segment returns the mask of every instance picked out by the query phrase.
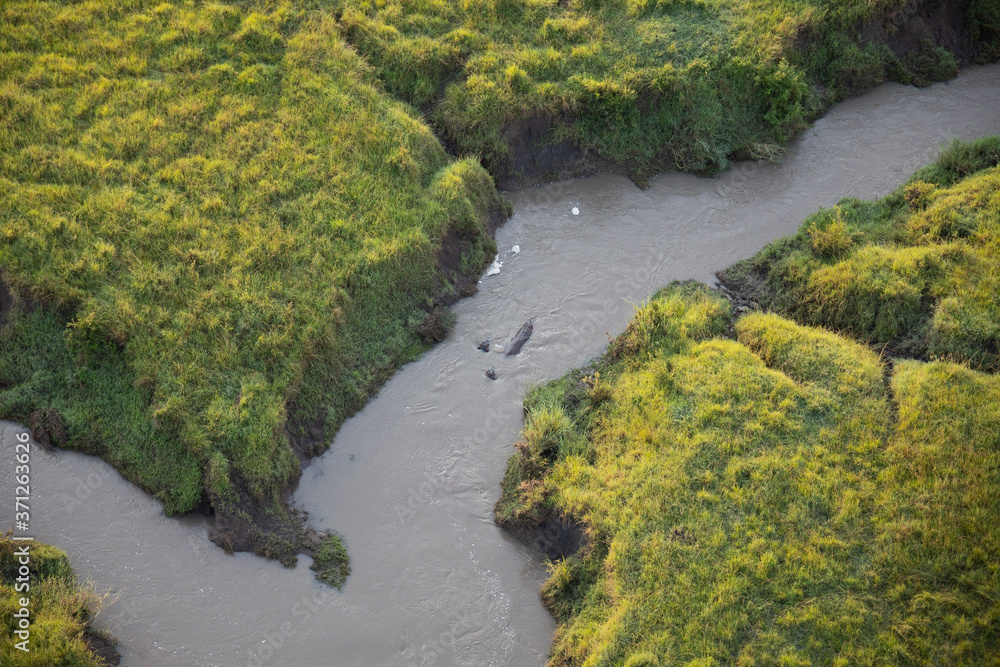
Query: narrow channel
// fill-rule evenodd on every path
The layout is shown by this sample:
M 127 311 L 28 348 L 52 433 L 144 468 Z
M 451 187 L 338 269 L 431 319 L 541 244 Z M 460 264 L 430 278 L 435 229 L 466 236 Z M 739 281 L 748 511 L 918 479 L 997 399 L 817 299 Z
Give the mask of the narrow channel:
M 66 549 L 80 576 L 115 594 L 99 623 L 119 637 L 124 666 L 193 665 L 544 665 L 555 624 L 537 596 L 547 572 L 542 558 L 492 524 L 492 510 L 507 459 L 520 428 L 525 387 L 552 379 L 595 356 L 625 325 L 634 307 L 674 278 L 713 282 L 714 273 L 795 229 L 806 215 L 843 197 L 874 198 L 888 193 L 950 140 L 1000 133 L 1000 65 L 968 69 L 954 81 L 921 89 L 886 83 L 863 97 L 841 103 L 796 139 L 780 164 L 741 163 L 712 179 L 675 174 L 658 177 L 646 191 L 617 175 L 600 175 L 509 193 L 515 215 L 497 232 L 501 273 L 483 278 L 478 294 L 453 306 L 458 323 L 446 341 L 398 372 L 367 407 L 343 426 L 328 452 L 306 469 L 294 502 L 309 512 L 312 525 L 341 533 L 351 553 L 353 572 L 343 591 L 327 589 L 312 578 L 307 557 L 293 571 L 248 554 L 227 555 L 207 540 L 208 520 L 200 517 L 165 519 L 160 506 L 97 459 L 73 453 L 35 450 L 32 482 L 35 537 Z M 534 318 L 534 334 L 518 356 L 503 357 L 502 348 L 528 318 Z M 9 523 L 12 466 L 3 466 L 2 523 Z M 12 459 L 15 424 L 2 426 L 3 456 Z M 487 354 L 476 349 L 487 338 L 494 344 Z M 484 376 L 492 366 L 497 380 Z

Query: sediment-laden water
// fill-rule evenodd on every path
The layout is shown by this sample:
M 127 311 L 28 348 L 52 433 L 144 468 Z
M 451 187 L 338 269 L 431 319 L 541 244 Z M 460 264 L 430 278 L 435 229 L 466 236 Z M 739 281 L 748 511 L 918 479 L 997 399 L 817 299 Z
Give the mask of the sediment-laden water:
M 713 273 L 797 228 L 804 215 L 846 197 L 882 197 L 933 156 L 944 141 L 1000 133 L 1000 65 L 967 70 L 955 81 L 920 90 L 891 83 L 838 106 L 795 141 L 780 164 L 743 163 L 712 179 L 667 174 L 643 192 L 622 177 L 607 174 L 510 193 L 515 215 L 498 232 L 500 273 L 483 279 L 478 294 L 453 306 L 458 325 L 446 341 L 397 373 L 373 401 L 341 429 L 329 451 L 306 470 L 295 498 L 316 526 L 342 533 L 352 557 L 353 573 L 341 593 L 314 581 L 305 557 L 294 571 L 247 554 L 227 555 L 207 540 L 207 518 L 166 519 L 155 502 L 96 459 L 72 453 L 32 451 L 33 536 L 65 548 L 81 576 L 118 595 L 99 620 L 119 638 L 124 665 L 539 665 L 544 663 L 555 624 L 537 598 L 546 567 L 536 555 L 493 525 L 492 511 L 506 462 L 521 425 L 525 386 L 555 378 L 599 353 L 610 336 L 622 330 L 636 305 L 672 279 L 713 280 Z M 22 427 L 5 424 L 0 451 L 1 488 L 0 527 L 13 521 L 13 437 Z M 518 356 L 504 358 L 501 347 L 533 316 L 534 333 Z M 494 342 L 489 354 L 476 349 L 487 337 Z M 494 367 L 496 381 L 484 375 Z

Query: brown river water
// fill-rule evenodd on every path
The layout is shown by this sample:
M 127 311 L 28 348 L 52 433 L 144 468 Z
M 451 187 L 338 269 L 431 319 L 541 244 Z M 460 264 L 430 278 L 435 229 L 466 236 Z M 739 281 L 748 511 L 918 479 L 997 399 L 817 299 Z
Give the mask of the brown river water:
M 32 449 L 31 514 L 34 537 L 64 547 L 81 577 L 118 596 L 99 616 L 99 625 L 119 637 L 124 666 L 544 665 L 555 624 L 537 596 L 546 574 L 545 561 L 492 523 L 492 511 L 507 460 L 522 423 L 522 400 L 527 386 L 556 378 L 600 353 L 611 336 L 623 330 L 635 306 L 672 279 L 713 280 L 714 273 L 797 228 L 803 217 L 846 196 L 875 199 L 889 192 L 952 138 L 1000 133 L 1000 65 L 969 69 L 956 80 L 920 90 L 891 83 L 837 106 L 799 137 L 779 164 L 742 163 L 713 178 L 666 174 L 641 191 L 622 176 L 600 175 L 509 193 L 515 215 L 497 232 L 501 273 L 483 278 L 478 294 L 453 306 L 458 323 L 447 340 L 396 373 L 375 399 L 341 428 L 328 452 L 306 469 L 294 502 L 309 512 L 312 525 L 341 533 L 351 554 L 353 572 L 342 592 L 315 582 L 305 556 L 293 570 L 248 554 L 227 555 L 208 540 L 208 518 L 165 519 L 160 506 L 95 457 Z M 13 517 L 13 442 L 21 426 L 5 423 L 0 448 L 0 527 L 10 527 Z M 535 333 L 518 356 L 504 358 L 501 347 L 533 316 Z M 489 337 L 494 350 L 483 354 L 476 345 Z M 495 382 L 483 375 L 494 366 Z

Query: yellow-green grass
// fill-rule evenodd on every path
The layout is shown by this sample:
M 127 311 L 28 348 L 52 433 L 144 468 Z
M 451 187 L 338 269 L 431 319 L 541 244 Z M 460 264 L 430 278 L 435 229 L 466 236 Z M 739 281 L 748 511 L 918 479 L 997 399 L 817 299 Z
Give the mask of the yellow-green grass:
M 163 502 L 168 514 L 185 513 L 207 498 L 220 512 L 248 520 L 244 500 L 281 519 L 283 495 L 301 472 L 285 431 L 299 437 L 318 422 L 328 436 L 380 386 L 393 369 L 425 349 L 418 329 L 448 285 L 438 261 L 446 236 L 454 247 L 451 277 L 478 273 L 495 249 L 485 224 L 506 212 L 488 174 L 474 160 L 454 161 L 405 104 L 389 99 L 367 65 L 342 40 L 333 14 L 324 7 L 283 2 L 17 2 L 0 6 L 0 267 L 16 303 L 0 336 L 0 415 L 44 423 L 56 443 L 99 454 Z M 271 555 L 294 558 L 294 545 L 276 542 L 263 549 Z
M 661 169 L 707 171 L 724 168 L 732 157 L 772 158 L 790 135 L 832 102 L 889 78 L 919 84 L 956 75 L 956 56 L 940 45 L 912 36 L 918 47 L 890 49 L 881 20 L 907 4 L 906 0 L 472 0 L 449 2 L 438 0 L 336 0 L 345 36 L 371 62 L 391 92 L 426 110 L 438 131 L 460 153 L 478 154 L 494 175 L 515 176 L 520 166 L 508 147 L 521 131 L 518 121 L 540 117 L 542 128 L 556 118 L 543 142 L 571 141 L 641 178 Z M 1000 32 L 994 3 L 984 0 L 961 4 L 931 0 L 925 9 L 940 22 L 954 13 L 976 27 L 973 47 L 983 59 L 995 58 Z M 861 35 L 864 22 L 872 22 L 864 39 Z
M 748 296 L 801 322 L 847 332 L 868 343 L 904 355 L 955 360 L 991 372 L 1000 367 L 1000 136 L 966 143 L 957 142 L 945 149 L 936 163 L 917 172 L 909 182 L 881 201 L 869 202 L 848 199 L 805 220 L 797 235 L 773 243 L 753 258 L 731 268 L 722 276 L 724 281 L 747 291 Z
M 65 552 L 55 547 L 38 542 L 13 541 L 8 534 L 0 534 L 0 624 L 4 628 L 0 638 L 0 662 L 6 667 L 102 667 L 108 663 L 94 655 L 85 637 L 92 633 L 91 624 L 103 598 L 95 593 L 91 586 L 78 584 Z M 24 640 L 13 632 L 22 629 L 13 614 L 21 610 L 20 600 L 29 600 L 29 619 L 27 652 L 14 646 Z M 26 544 L 30 547 L 29 573 L 27 577 L 20 574 L 20 551 Z M 102 636 L 101 643 L 107 643 L 108 639 Z
M 953 364 L 899 363 L 888 387 L 882 362 L 869 348 L 825 330 L 802 326 L 772 314 L 750 314 L 737 321 L 729 338 L 729 303 L 700 285 L 673 285 L 637 311 L 635 319 L 595 366 L 533 390 L 526 401 L 528 423 L 509 465 L 496 515 L 501 524 L 527 532 L 552 514 L 580 521 L 587 536 L 580 551 L 553 564 L 542 597 L 559 621 L 550 665 L 774 665 L 1000 664 L 1000 525 L 1000 380 Z

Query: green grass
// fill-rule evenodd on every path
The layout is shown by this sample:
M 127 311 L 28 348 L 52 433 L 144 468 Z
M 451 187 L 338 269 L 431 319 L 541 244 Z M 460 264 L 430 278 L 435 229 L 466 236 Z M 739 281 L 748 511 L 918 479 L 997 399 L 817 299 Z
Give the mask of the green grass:
M 997 664 L 1000 534 L 994 519 L 1000 506 L 1000 381 L 951 363 L 899 363 L 888 387 L 879 357 L 858 342 L 770 314 L 750 314 L 737 321 L 730 339 L 728 302 L 699 285 L 674 285 L 637 311 L 634 320 L 594 367 L 532 390 L 526 401 L 528 416 L 523 438 L 509 464 L 496 516 L 502 524 L 524 531 L 553 513 L 573 517 L 585 526 L 585 547 L 553 565 L 542 595 L 559 622 L 550 665 L 752 665 Z
M 773 243 L 754 257 L 727 271 L 723 278 L 741 283 L 751 276 L 760 287 L 754 295 L 764 305 L 789 315 L 799 321 L 844 331 L 868 343 L 901 354 L 958 361 L 990 372 L 1000 369 L 1000 237 L 1000 136 L 966 143 L 956 142 L 943 151 L 937 162 L 921 170 L 892 194 L 876 203 L 847 199 L 832 209 L 822 210 L 804 221 L 797 235 Z
M 899 9 L 904 0 L 675 0 L 466 0 L 462 2 L 382 0 L 337 0 L 343 34 L 374 67 L 390 91 L 426 112 L 438 132 L 461 154 L 477 154 L 491 173 L 511 176 L 517 169 L 504 132 L 531 117 L 555 118 L 545 142 L 571 140 L 640 179 L 658 170 L 673 169 L 702 172 L 725 168 L 732 157 L 769 158 L 779 153 L 781 144 L 830 103 L 889 79 L 924 84 L 956 75 L 955 55 L 927 41 L 914 51 L 896 55 L 876 37 L 870 44 L 859 39 L 859 25 Z M 997 42 L 991 4 L 980 0 L 966 8 L 984 59 Z
M 334 535 L 327 535 L 316 550 L 314 556 L 314 562 L 311 568 L 317 572 L 317 578 L 325 583 L 338 589 L 342 587 L 350 573 L 349 558 L 345 547 L 341 539 Z
M 66 555 L 62 550 L 39 542 L 13 542 L 9 534 L 0 534 L 0 616 L 3 632 L 0 638 L 0 662 L 7 667 L 99 667 L 108 664 L 93 654 L 84 637 L 103 600 L 91 587 L 78 585 L 74 573 Z M 12 614 L 22 608 L 18 601 L 26 596 L 30 601 L 29 652 L 16 648 L 14 644 L 22 640 L 13 632 L 20 628 Z M 17 590 L 18 579 L 19 557 L 15 551 L 26 544 L 30 544 L 29 590 Z
M 407 106 L 388 97 L 364 61 L 344 43 L 333 15 L 320 7 L 292 3 L 140 2 L 7 2 L 0 10 L 0 264 L 17 304 L 0 336 L 0 414 L 27 422 L 40 408 L 58 411 L 66 445 L 102 455 L 159 499 L 169 514 L 190 511 L 206 496 L 219 511 L 233 513 L 244 499 L 281 514 L 281 496 L 301 472 L 285 432 L 319 421 L 329 437 L 401 363 L 415 358 L 426 346 L 416 331 L 448 286 L 437 259 L 446 235 L 457 240 L 463 270 L 475 275 L 495 251 L 484 224 L 505 209 L 487 173 L 474 160 L 454 161 Z
M 339 0 L 332 4 L 263 0 L 246 2 L 117 0 L 102 3 L 31 0 L 0 6 L 0 266 L 15 303 L 0 334 L 0 415 L 27 423 L 43 438 L 104 457 L 178 515 L 206 503 L 251 532 L 251 548 L 290 563 L 299 542 L 284 499 L 300 473 L 299 458 L 317 454 L 343 420 L 360 408 L 399 365 L 416 357 L 445 327 L 440 303 L 458 291 L 454 282 L 480 271 L 496 249 L 488 231 L 508 210 L 486 170 L 509 175 L 508 130 L 536 116 L 553 120 L 547 141 L 572 141 L 641 178 L 665 167 L 710 172 L 734 157 L 773 157 L 787 138 L 832 101 L 888 77 L 921 83 L 955 75 L 955 58 L 933 43 L 896 56 L 883 43 L 859 44 L 856 27 L 899 8 L 904 0 L 611 0 L 466 0 L 460 3 Z M 993 283 L 968 281 L 975 294 L 943 298 L 926 346 L 940 356 L 982 344 L 982 364 L 991 364 L 991 331 L 969 329 Z M 990 0 L 974 0 L 965 6 L 977 58 L 996 57 L 997 15 Z M 906 259 L 909 273 L 927 278 L 952 261 L 953 233 L 928 223 L 942 246 Z M 848 251 L 847 227 L 817 231 L 818 249 L 832 261 Z M 901 286 L 897 319 L 917 319 L 922 304 Z M 874 275 L 896 260 L 876 254 L 857 260 Z M 976 271 L 972 249 L 958 259 Z M 430 126 L 461 159 L 450 157 Z
M 893 641 L 898 652 L 916 664 L 1000 665 L 1000 597 L 1000 531 L 996 521 L 1000 508 L 1000 376 L 983 374 L 952 363 L 904 361 L 897 365 L 891 385 L 899 406 L 899 422 L 888 448 L 888 465 L 879 480 L 883 487 L 879 499 L 883 521 L 878 534 L 879 563 L 885 573 L 885 587 L 893 604 L 892 627 L 898 629 Z

